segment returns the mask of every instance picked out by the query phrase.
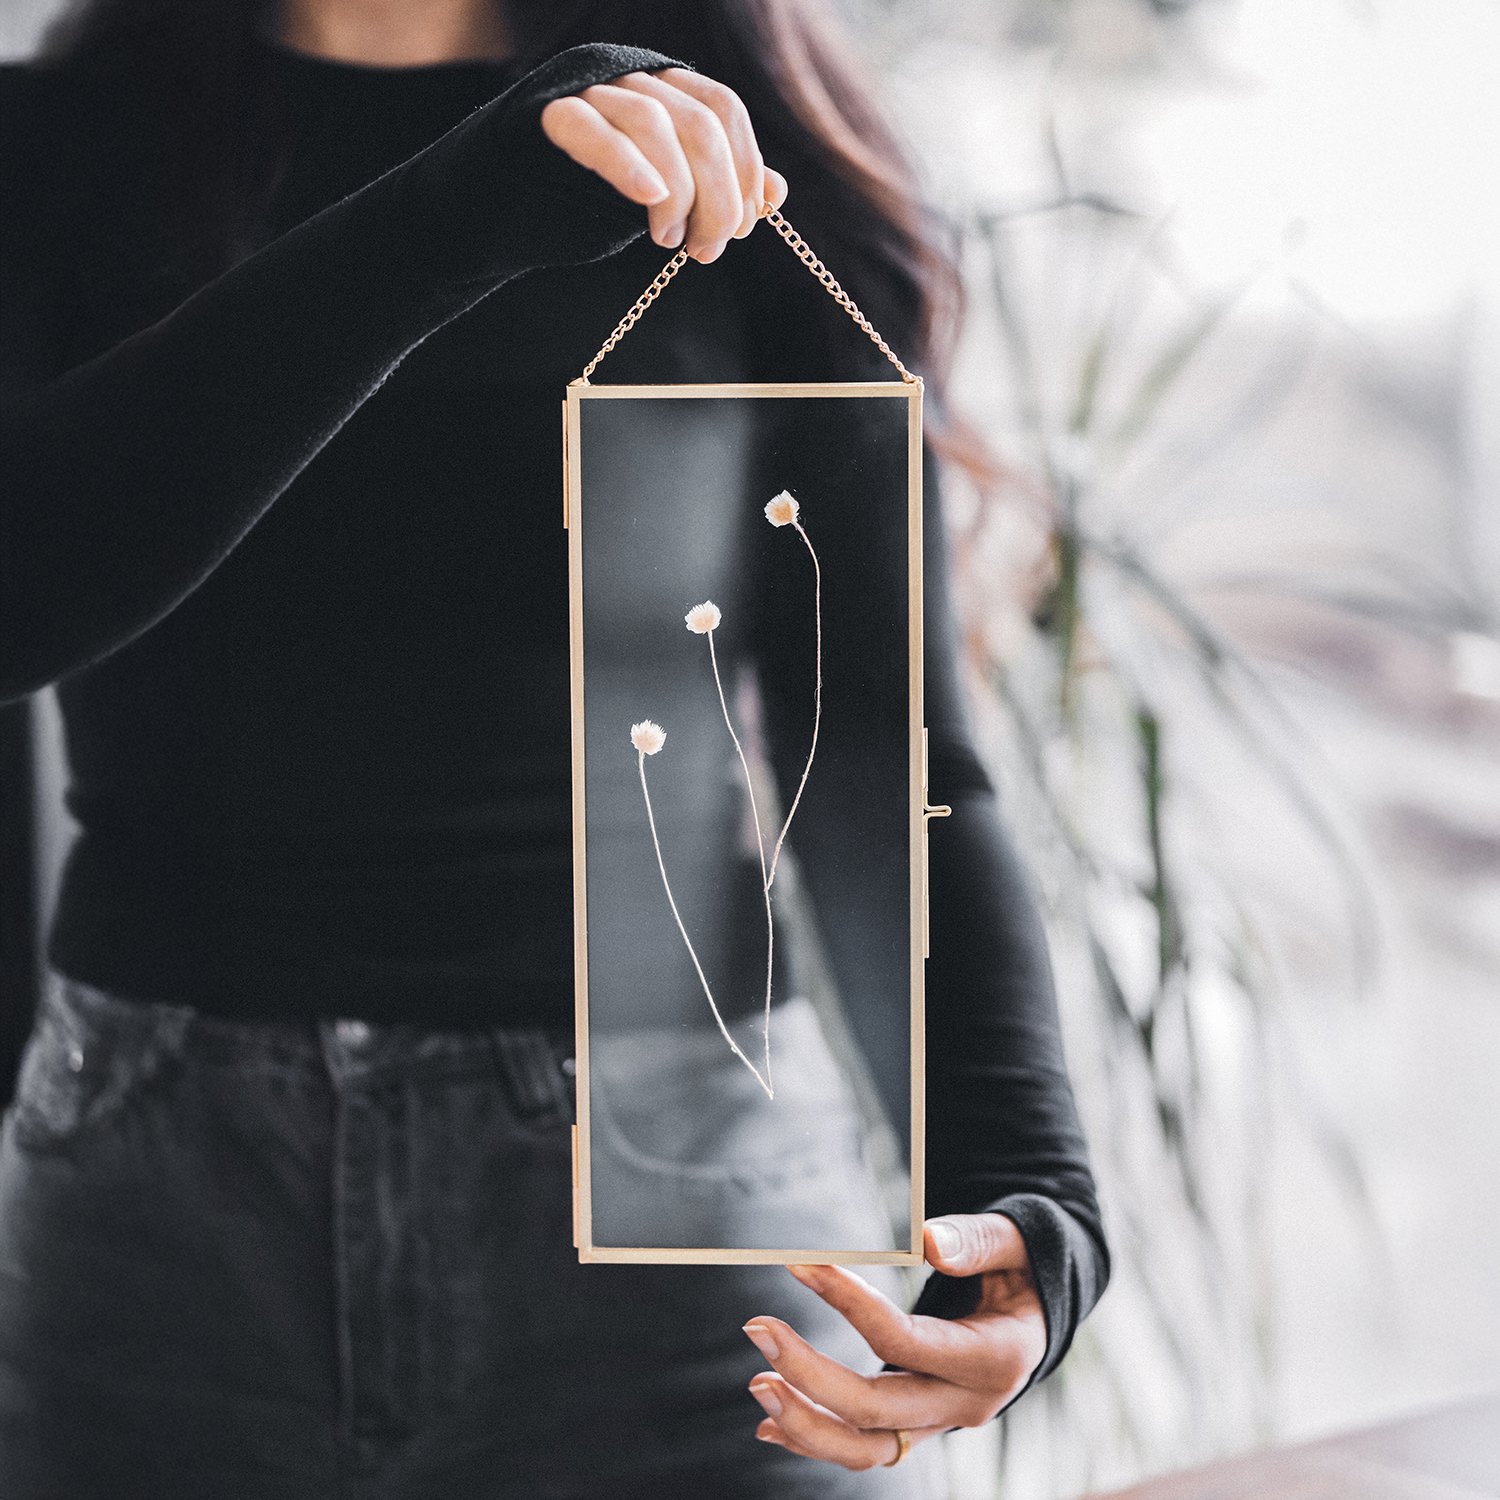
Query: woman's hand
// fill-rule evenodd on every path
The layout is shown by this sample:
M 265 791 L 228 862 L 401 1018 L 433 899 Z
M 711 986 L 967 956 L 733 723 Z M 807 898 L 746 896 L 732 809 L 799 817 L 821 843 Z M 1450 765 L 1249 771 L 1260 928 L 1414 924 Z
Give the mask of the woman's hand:
M 982 1274 L 980 1306 L 971 1315 L 952 1320 L 907 1313 L 858 1275 L 840 1265 L 787 1267 L 855 1325 L 877 1356 L 904 1369 L 862 1375 L 810 1346 L 785 1321 L 769 1316 L 753 1317 L 744 1329 L 773 1366 L 775 1374 L 757 1374 L 749 1387 L 770 1414 L 757 1427 L 755 1436 L 856 1471 L 891 1462 L 899 1451 L 894 1429 L 906 1428 L 913 1444 L 958 1426 L 980 1426 L 995 1416 L 1025 1384 L 1046 1353 L 1045 1320 L 1024 1241 L 1014 1221 L 996 1211 L 970 1215 L 952 1214 L 926 1221 L 925 1259 L 940 1271 L 954 1275 Z M 937 1233 L 950 1226 L 958 1234 L 947 1251 L 937 1243 Z
M 778 208 L 788 194 L 786 178 L 764 164 L 745 105 L 730 87 L 689 69 L 673 66 L 655 72 L 635 71 L 547 102 L 539 119 L 546 138 L 577 162 L 601 175 L 631 201 L 649 206 L 650 232 L 657 243 L 668 248 L 686 242 L 687 253 L 704 264 L 718 258 L 730 237 L 743 238 L 755 224 L 765 204 Z

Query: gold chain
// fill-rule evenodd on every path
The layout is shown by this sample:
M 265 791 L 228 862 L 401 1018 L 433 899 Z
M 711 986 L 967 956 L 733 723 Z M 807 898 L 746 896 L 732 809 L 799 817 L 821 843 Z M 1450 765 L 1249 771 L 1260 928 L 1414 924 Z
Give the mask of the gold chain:
M 617 325 L 574 383 L 587 384 L 589 375 L 603 358 L 638 319 L 664 288 L 689 257 L 684 244 L 658 274 Z
M 910 372 L 804 240 L 777 209 L 763 204 L 762 214 L 804 263 L 897 368 L 906 383 L 921 385 L 921 377 Z M 602 359 L 642 315 L 689 258 L 684 244 L 661 270 L 621 320 L 573 384 L 587 384 L 589 376 Z
M 903 380 L 911 384 L 921 384 L 921 379 L 910 372 L 800 235 L 776 209 L 770 208 L 764 213 L 766 218 L 817 278 L 841 304 L 901 373 Z

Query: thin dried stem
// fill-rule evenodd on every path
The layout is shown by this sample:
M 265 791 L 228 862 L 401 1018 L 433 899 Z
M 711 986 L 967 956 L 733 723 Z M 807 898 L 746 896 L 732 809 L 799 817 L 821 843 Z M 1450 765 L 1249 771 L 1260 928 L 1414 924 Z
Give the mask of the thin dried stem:
M 773 970 L 774 928 L 764 840 L 755 797 L 753 781 L 745 754 L 730 717 L 721 676 L 718 668 L 713 630 L 706 631 L 712 668 L 724 719 L 742 767 L 756 833 L 767 925 L 767 954 L 764 1021 L 763 1026 L 766 1078 L 771 1079 L 769 1036 Z
M 649 793 L 645 769 L 645 751 L 638 750 L 638 769 L 650 827 L 662 880 L 672 912 L 719 1027 L 734 1054 L 743 1061 L 770 1097 L 775 1097 L 770 1084 L 743 1052 L 730 1033 L 720 1013 L 697 955 L 689 938 L 669 884 Z
M 767 893 L 773 881 L 782 846 L 806 784 L 815 754 L 821 715 L 821 574 L 817 554 L 799 519 L 793 519 L 790 523 L 802 537 L 812 558 L 815 574 L 815 613 L 816 647 L 815 708 L 812 738 L 808 756 L 797 791 L 777 839 L 766 882 Z

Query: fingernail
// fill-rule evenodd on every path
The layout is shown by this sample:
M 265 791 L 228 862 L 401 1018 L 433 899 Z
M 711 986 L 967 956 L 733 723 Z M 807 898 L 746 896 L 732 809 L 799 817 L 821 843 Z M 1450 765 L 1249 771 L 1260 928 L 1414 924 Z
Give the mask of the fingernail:
M 794 1265 L 787 1267 L 790 1271 L 806 1284 L 815 1287 L 821 1284 L 823 1277 L 822 1269 L 813 1265 Z
M 961 1245 L 961 1236 L 953 1225 L 941 1222 L 935 1222 L 929 1226 L 938 1252 L 945 1259 L 953 1259 L 959 1252 Z
M 757 1385 L 752 1384 L 749 1388 L 750 1392 L 757 1398 L 768 1413 L 773 1417 L 781 1415 L 782 1405 L 770 1386 L 765 1384 Z
M 769 1360 L 775 1361 L 779 1354 L 779 1349 L 770 1331 L 764 1324 L 750 1323 L 743 1326 L 743 1330 L 761 1353 Z
M 753 199 L 748 196 L 744 200 L 741 224 L 735 233 L 735 238 L 744 238 L 754 226 L 758 217 L 757 207 Z
M 654 171 L 641 171 L 636 176 L 647 203 L 653 204 L 661 202 L 670 195 L 670 188 L 660 174 Z
M 653 233 L 653 239 L 663 247 L 674 246 L 680 242 L 682 235 L 682 224 L 659 226 Z
M 672 225 L 667 229 L 665 237 L 662 241 L 663 245 L 670 247 L 680 247 L 685 237 L 686 223 L 683 219 Z

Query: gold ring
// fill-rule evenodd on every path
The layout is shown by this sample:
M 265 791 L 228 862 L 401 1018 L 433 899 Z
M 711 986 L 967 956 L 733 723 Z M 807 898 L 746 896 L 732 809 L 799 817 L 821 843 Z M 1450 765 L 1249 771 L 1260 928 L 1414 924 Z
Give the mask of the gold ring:
M 894 1430 L 898 1445 L 898 1450 L 895 1458 L 885 1462 L 883 1466 L 895 1466 L 907 1457 L 912 1448 L 910 1432 L 902 1427 Z

